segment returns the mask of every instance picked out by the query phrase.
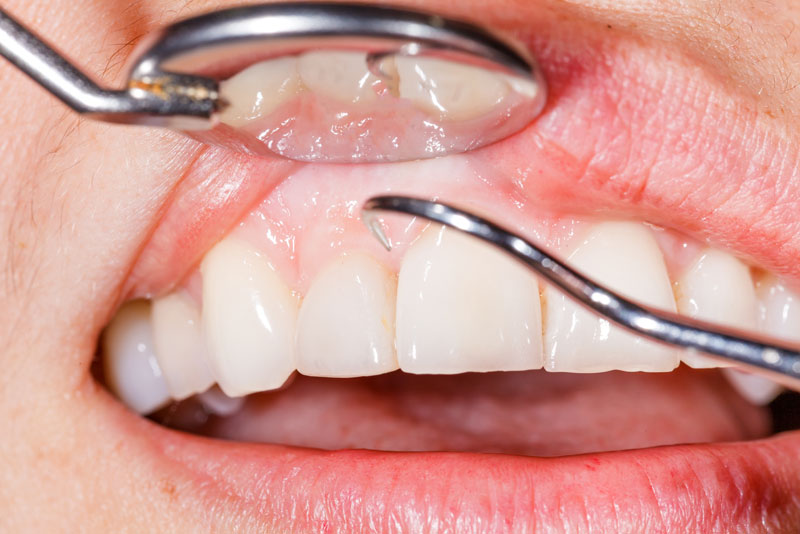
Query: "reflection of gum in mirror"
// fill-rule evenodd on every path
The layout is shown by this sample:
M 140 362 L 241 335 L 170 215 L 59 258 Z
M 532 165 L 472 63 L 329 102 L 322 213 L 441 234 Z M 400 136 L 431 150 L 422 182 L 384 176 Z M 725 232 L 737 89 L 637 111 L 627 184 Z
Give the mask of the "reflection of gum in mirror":
M 537 87 L 534 82 L 446 60 L 426 57 L 390 56 L 381 60 L 380 70 L 369 69 L 366 53 L 349 51 L 313 51 L 294 57 L 285 57 L 257 63 L 221 83 L 221 95 L 230 105 L 219 114 L 224 134 L 200 135 L 203 140 L 238 139 L 234 144 L 249 146 L 248 152 L 275 154 L 299 160 L 339 162 L 394 161 L 432 157 L 469 150 L 504 138 L 525 126 L 537 113 Z

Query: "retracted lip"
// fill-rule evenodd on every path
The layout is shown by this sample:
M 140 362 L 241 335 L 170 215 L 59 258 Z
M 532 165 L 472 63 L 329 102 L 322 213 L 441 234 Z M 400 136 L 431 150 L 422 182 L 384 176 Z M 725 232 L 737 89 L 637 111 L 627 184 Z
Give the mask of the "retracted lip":
M 209 521 L 223 529 L 246 523 L 259 530 L 368 532 L 525 531 L 730 531 L 731 525 L 755 532 L 793 531 L 800 522 L 800 473 L 796 468 L 800 436 L 793 432 L 750 443 L 679 446 L 548 459 L 462 453 L 388 453 L 361 451 L 325 452 L 278 446 L 224 442 L 178 433 L 128 415 L 109 398 L 103 397 L 108 418 L 119 437 L 151 453 L 154 471 L 163 468 L 192 483 L 187 491 L 200 496 L 199 510 L 219 510 Z M 752 104 L 682 54 L 622 35 L 609 40 L 596 28 L 576 28 L 562 20 L 536 27 L 536 37 L 528 40 L 548 80 L 550 99 L 543 115 L 524 132 L 467 156 L 488 180 L 502 181 L 518 199 L 541 207 L 642 219 L 674 228 L 746 256 L 755 264 L 794 280 L 800 278 L 799 184 L 792 176 L 799 163 L 797 144 L 761 117 Z M 122 297 L 156 294 L 180 281 L 205 251 L 298 165 L 292 162 L 260 160 L 207 147 L 188 164 L 184 178 L 141 251 L 122 292 Z
M 542 115 L 521 133 L 465 156 L 485 181 L 507 190 L 509 195 L 531 207 L 580 214 L 596 214 L 643 220 L 675 229 L 719 247 L 732 250 L 755 265 L 791 280 L 800 278 L 800 220 L 795 215 L 800 207 L 800 185 L 791 177 L 800 160 L 797 146 L 777 126 L 763 119 L 749 99 L 735 93 L 717 78 L 690 60 L 655 43 L 645 44 L 631 37 L 608 38 L 594 30 L 579 31 L 563 20 L 537 28 L 536 38 L 527 40 L 541 65 L 548 84 L 549 100 Z M 208 146 L 193 154 L 180 181 L 175 187 L 162 216 L 144 245 L 122 291 L 122 298 L 158 294 L 174 285 L 195 265 L 204 252 L 285 178 L 304 164 L 283 160 L 261 159 Z

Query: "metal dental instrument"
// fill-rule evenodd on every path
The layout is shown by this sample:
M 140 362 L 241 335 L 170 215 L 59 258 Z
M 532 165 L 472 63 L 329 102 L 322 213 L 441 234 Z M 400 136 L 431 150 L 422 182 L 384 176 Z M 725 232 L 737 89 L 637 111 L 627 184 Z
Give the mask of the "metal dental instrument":
M 43 87 L 78 113 L 103 121 L 173 127 L 182 130 L 201 130 L 213 127 L 226 103 L 220 98 L 219 81 L 232 72 L 221 72 L 224 66 L 235 62 L 232 58 L 247 59 L 249 63 L 326 47 L 363 50 L 376 62 L 390 54 L 452 58 L 462 62 L 531 81 L 541 89 L 527 108 L 532 116 L 540 112 L 545 98 L 541 75 L 534 61 L 517 45 L 475 25 L 426 13 L 403 9 L 344 3 L 274 3 L 221 10 L 178 22 L 150 35 L 135 52 L 125 87 L 118 89 L 103 88 L 0 8 L 0 53 Z
M 398 213 L 433 221 L 471 235 L 496 247 L 523 263 L 539 276 L 562 291 L 594 314 L 641 336 L 679 348 L 700 353 L 726 363 L 732 363 L 746 371 L 766 377 L 800 392 L 800 348 L 771 338 L 759 336 L 643 306 L 612 291 L 573 269 L 538 246 L 506 229 L 478 216 L 443 203 L 402 196 L 377 196 L 366 201 L 362 208 L 362 220 L 387 249 L 391 249 L 391 243 L 379 219 L 379 213 Z

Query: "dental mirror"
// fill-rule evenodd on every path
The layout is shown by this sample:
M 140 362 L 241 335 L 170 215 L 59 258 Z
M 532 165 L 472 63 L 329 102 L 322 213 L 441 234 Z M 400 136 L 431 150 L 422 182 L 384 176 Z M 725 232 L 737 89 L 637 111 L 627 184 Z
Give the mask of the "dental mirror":
M 542 111 L 546 98 L 545 82 L 535 61 L 515 42 L 473 24 L 407 9 L 338 3 L 279 3 L 226 9 L 182 21 L 149 35 L 133 54 L 126 88 L 119 90 L 103 89 L 0 9 L 0 53 L 77 112 L 105 121 L 162 126 L 180 130 L 202 141 L 261 156 L 278 156 L 297 160 L 347 163 L 413 160 L 469 151 L 496 142 L 526 127 Z

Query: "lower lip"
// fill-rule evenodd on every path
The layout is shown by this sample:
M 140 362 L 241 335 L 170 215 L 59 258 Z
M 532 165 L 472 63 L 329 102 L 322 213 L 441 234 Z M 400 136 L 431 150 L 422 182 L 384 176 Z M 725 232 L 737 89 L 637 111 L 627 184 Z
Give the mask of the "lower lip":
M 800 449 L 800 433 L 789 433 L 754 442 L 663 447 L 546 459 L 490 454 L 458 453 L 397 453 L 354 450 L 331 452 L 280 446 L 227 442 L 188 435 L 152 425 L 147 433 L 168 462 L 184 466 L 201 492 L 204 508 L 223 514 L 235 525 L 254 525 L 258 531 L 293 532 L 488 532 L 796 532 L 800 523 L 800 473 L 795 466 Z

